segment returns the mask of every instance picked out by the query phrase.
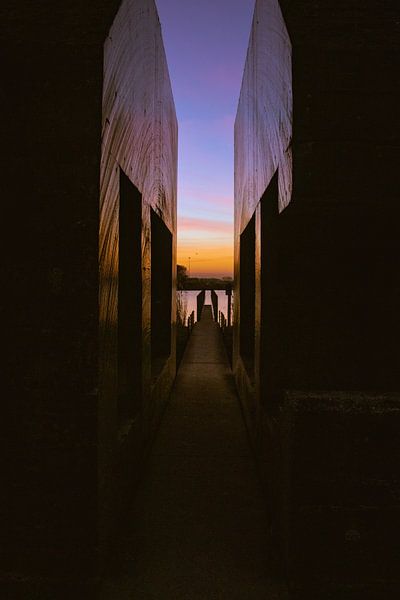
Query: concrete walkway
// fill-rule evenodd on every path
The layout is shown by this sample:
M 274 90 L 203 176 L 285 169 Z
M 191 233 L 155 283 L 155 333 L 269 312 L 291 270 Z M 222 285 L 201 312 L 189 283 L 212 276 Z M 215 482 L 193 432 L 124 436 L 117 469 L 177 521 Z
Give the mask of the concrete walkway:
M 201 322 L 195 326 L 179 370 L 170 406 L 167 410 L 154 447 L 146 475 L 137 493 L 116 570 L 104 583 L 101 600 L 207 600 L 211 599 L 272 600 L 284 598 L 268 576 L 268 529 L 264 501 L 261 494 L 240 411 L 232 376 L 218 327 L 212 320 L 211 306 L 205 305 Z

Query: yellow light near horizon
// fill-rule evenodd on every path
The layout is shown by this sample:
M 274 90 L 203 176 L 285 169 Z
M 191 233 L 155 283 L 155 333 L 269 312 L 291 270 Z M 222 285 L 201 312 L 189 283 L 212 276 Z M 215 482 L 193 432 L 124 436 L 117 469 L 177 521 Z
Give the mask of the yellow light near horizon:
M 203 219 L 193 218 L 182 218 L 178 224 L 178 264 L 184 265 L 189 271 L 189 261 L 190 263 L 190 276 L 232 276 L 233 272 L 233 224 L 228 222 L 221 222 Z
M 231 246 L 207 247 L 196 247 L 198 249 L 192 247 L 178 248 L 177 262 L 189 269 L 189 261 L 190 263 L 190 272 L 191 276 L 200 276 L 206 274 L 214 274 L 220 276 L 232 276 L 233 272 L 233 252 Z

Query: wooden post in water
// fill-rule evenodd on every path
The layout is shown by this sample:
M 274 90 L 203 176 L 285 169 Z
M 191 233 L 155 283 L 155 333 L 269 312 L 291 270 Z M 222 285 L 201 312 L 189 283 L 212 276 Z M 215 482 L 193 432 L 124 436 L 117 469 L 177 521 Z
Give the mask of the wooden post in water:
M 197 321 L 200 321 L 201 317 L 201 315 L 205 300 L 205 290 L 203 290 L 198 294 L 197 299 Z
M 226 289 L 226 294 L 228 297 L 228 306 L 227 313 L 228 311 L 227 320 L 227 324 L 229 328 L 231 325 L 231 306 L 232 290 L 232 286 L 231 284 L 227 284 Z
M 218 322 L 218 297 L 215 291 L 216 290 L 211 290 L 211 298 L 213 309 L 214 320 L 217 322 Z

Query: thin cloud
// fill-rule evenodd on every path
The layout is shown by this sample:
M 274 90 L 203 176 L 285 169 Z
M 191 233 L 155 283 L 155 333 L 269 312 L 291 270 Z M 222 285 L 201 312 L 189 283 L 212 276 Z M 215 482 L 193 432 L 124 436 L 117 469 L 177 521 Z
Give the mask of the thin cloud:
M 185 231 L 200 230 L 208 232 L 214 232 L 232 234 L 233 230 L 233 223 L 231 222 L 216 221 L 207 219 L 196 218 L 192 217 L 178 217 L 178 227 L 181 231 Z

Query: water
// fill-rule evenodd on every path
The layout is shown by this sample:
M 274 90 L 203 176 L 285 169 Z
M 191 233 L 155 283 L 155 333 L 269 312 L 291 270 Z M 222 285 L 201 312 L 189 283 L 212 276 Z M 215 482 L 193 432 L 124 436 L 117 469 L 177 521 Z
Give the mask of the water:
M 178 291 L 178 306 L 182 307 L 178 310 L 185 318 L 185 323 L 193 310 L 195 313 L 195 318 L 197 318 L 197 297 L 201 290 L 194 291 L 190 290 L 190 291 L 184 290 L 186 291 Z M 223 312 L 227 320 L 228 314 L 228 297 L 225 292 L 225 290 L 215 290 L 218 297 L 218 310 Z M 205 297 L 205 304 L 211 305 L 211 292 L 207 290 Z M 232 307 L 233 305 L 233 293 L 232 295 Z

